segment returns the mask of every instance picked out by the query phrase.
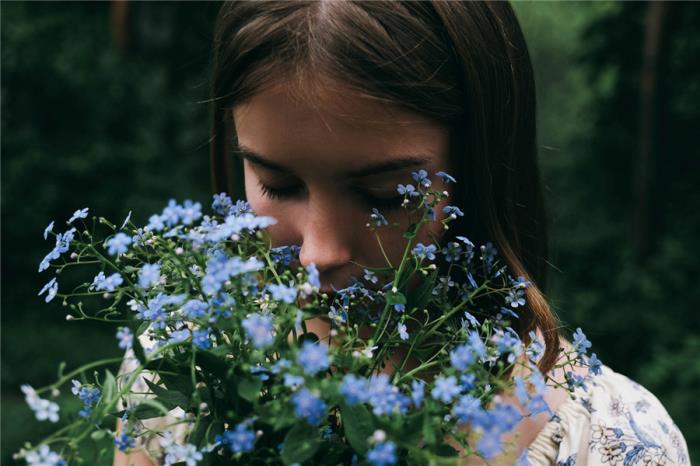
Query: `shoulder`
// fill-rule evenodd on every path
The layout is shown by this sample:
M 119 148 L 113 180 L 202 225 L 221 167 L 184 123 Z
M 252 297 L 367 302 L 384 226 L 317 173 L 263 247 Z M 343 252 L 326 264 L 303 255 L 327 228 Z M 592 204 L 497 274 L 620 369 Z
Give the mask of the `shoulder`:
M 590 378 L 585 387 L 577 389 L 573 397 L 561 404 L 542 431 L 530 446 L 528 456 L 532 459 L 531 464 L 581 465 L 590 464 L 629 465 L 643 464 L 674 465 L 689 465 L 687 444 L 680 431 L 658 398 L 643 386 L 630 378 L 603 365 L 601 374 Z

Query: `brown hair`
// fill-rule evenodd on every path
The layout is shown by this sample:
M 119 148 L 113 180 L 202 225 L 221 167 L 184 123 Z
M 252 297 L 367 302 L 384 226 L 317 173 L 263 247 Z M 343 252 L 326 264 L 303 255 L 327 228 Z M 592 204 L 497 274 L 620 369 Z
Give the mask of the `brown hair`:
M 309 90 L 325 76 L 363 95 L 427 116 L 451 130 L 451 173 L 458 181 L 451 196 L 466 213 L 451 225 L 449 236 L 462 233 L 478 245 L 491 240 L 514 276 L 523 276 L 534 284 L 526 289 L 527 304 L 516 327 L 523 341 L 529 341 L 528 332 L 538 327 L 545 339 L 546 351 L 538 366 L 544 372 L 551 370 L 559 354 L 559 337 L 556 318 L 545 299 L 547 242 L 545 212 L 537 162 L 534 77 L 526 43 L 511 5 L 506 2 L 456 2 L 448 1 L 414 2 L 392 1 L 340 2 L 319 1 L 225 2 L 220 11 L 215 28 L 212 85 L 213 116 L 211 151 L 213 190 L 244 198 L 242 165 L 231 158 L 229 144 L 236 143 L 231 108 L 281 79 L 296 79 Z

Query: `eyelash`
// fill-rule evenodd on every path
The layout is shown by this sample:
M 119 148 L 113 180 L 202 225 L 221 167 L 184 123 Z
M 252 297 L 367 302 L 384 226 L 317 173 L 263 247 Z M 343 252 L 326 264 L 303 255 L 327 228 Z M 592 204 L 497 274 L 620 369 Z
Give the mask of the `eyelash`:
M 356 194 L 367 206 L 387 210 L 398 210 L 401 206 L 404 197 L 400 195 L 392 198 L 378 198 L 358 191 Z M 270 199 L 274 200 L 287 199 L 292 197 L 298 194 L 299 187 L 274 188 L 266 185 L 258 180 L 258 184 L 263 194 Z

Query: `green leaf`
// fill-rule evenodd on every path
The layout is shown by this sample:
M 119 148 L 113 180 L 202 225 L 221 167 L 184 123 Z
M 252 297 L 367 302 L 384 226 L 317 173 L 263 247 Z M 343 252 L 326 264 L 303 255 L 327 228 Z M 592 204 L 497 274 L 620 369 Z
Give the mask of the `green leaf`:
M 406 301 L 406 297 L 403 293 L 396 291 L 398 292 L 394 292 L 390 291 L 386 293 L 386 300 L 389 305 L 400 304 L 406 304 L 407 300 Z
M 432 291 L 434 288 L 437 275 L 437 271 L 433 271 L 428 276 L 424 278 L 418 286 L 409 293 L 408 302 L 411 308 L 424 309 L 432 297 Z
M 437 437 L 435 431 L 435 427 L 433 423 L 430 415 L 426 412 L 423 417 L 423 428 L 422 426 L 423 437 L 427 445 L 433 445 L 437 442 Z
M 129 418 L 130 419 L 134 418 L 142 420 L 167 415 L 170 411 L 162 404 L 155 400 L 143 399 L 137 406 L 130 411 Z M 124 415 L 125 409 L 113 414 L 120 418 Z
M 374 431 L 373 419 L 371 415 L 364 405 L 360 404 L 349 406 L 344 403 L 340 404 L 343 428 L 348 441 L 355 451 L 364 455 L 367 450 L 367 439 L 371 436 Z
M 259 398 L 260 394 L 260 390 L 262 386 L 262 381 L 257 378 L 249 378 L 245 377 L 247 378 L 242 378 L 239 382 L 237 391 L 240 397 L 250 402 L 255 402 Z
M 403 235 L 403 237 L 407 239 L 411 239 L 415 237 L 416 236 L 418 224 L 416 223 L 412 223 L 414 224 L 411 224 Z
M 321 445 L 321 441 L 318 429 L 305 422 L 297 422 L 297 424 L 289 431 L 285 437 L 282 453 L 282 460 L 286 465 L 290 465 L 294 463 L 301 463 L 312 457 Z
M 178 406 L 185 410 L 189 407 L 190 401 L 186 395 L 174 390 L 169 390 L 158 385 L 145 378 L 143 378 L 153 393 L 157 396 L 157 400 L 161 402 L 169 409 L 173 409 Z
M 112 398 L 117 390 L 116 380 L 113 374 L 109 370 L 105 370 L 105 378 L 102 385 L 102 394 L 101 398 L 107 401 L 111 401 Z

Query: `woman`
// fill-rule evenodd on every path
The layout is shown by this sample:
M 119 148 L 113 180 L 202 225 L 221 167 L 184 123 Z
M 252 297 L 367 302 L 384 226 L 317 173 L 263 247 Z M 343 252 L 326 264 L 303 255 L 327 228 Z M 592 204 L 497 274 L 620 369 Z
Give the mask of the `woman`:
M 449 198 L 466 212 L 448 231 L 423 231 L 418 241 L 428 242 L 432 233 L 444 242 L 463 234 L 479 245 L 492 240 L 512 272 L 531 281 L 518 330 L 523 340 L 534 329 L 547 344 L 540 371 L 563 383 L 563 374 L 553 371 L 561 346 L 571 345 L 558 334 L 556 318 L 545 300 L 547 240 L 544 209 L 536 157 L 534 78 L 524 38 L 508 2 L 313 2 L 233 2 L 224 4 L 218 18 L 214 42 L 212 164 L 214 190 L 247 199 L 256 213 L 279 219 L 269 230 L 274 245 L 299 244 L 301 265 L 317 264 L 324 291 L 346 287 L 351 276 L 361 276 L 363 266 L 382 266 L 399 260 L 405 244 L 401 235 L 408 223 L 395 185 L 408 182 L 412 171 L 447 172 L 458 178 Z M 545 398 L 555 416 L 542 415 L 522 421 L 512 436 L 518 447 L 496 459 L 493 464 L 512 464 L 518 459 L 538 464 L 688 464 L 686 443 L 659 401 L 642 387 L 605 366 L 597 382 L 575 402 L 564 389 L 550 389 Z M 365 225 L 373 206 L 401 227 L 383 230 L 379 237 L 385 251 Z M 318 335 L 328 335 L 328 321 L 320 318 L 307 323 Z M 129 455 L 133 464 L 152 464 L 143 451 Z M 118 452 L 114 464 L 126 464 L 126 456 Z M 147 446 L 157 456 L 157 441 Z M 466 464 L 483 464 L 471 458 Z

